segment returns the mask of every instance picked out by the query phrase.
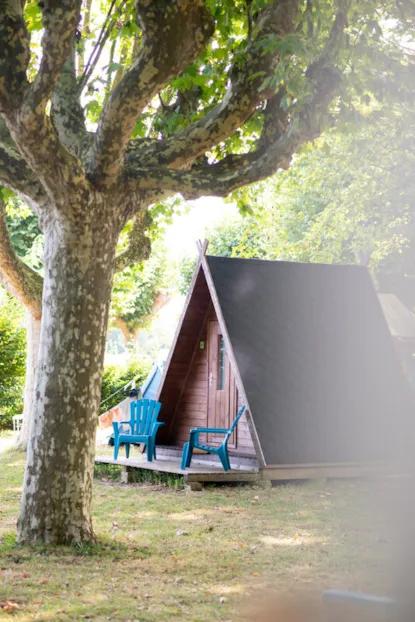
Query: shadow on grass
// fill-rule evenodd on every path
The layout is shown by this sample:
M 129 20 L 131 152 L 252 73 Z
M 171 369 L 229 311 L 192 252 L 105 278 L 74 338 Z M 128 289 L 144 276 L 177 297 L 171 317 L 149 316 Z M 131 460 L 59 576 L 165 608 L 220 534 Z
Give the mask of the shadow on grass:
M 86 558 L 90 557 L 120 559 L 119 555 L 133 554 L 135 558 L 146 559 L 152 555 L 151 549 L 147 546 L 141 547 L 134 544 L 111 540 L 101 536 L 96 542 L 80 544 L 55 546 L 42 544 L 28 546 L 18 544 L 16 533 L 10 532 L 2 535 L 0 539 L 0 555 L 6 555 L 12 562 L 19 563 L 35 555 L 47 557 L 52 555 L 54 558 L 75 557 Z
M 164 485 L 172 489 L 179 490 L 184 489 L 184 481 L 182 476 L 170 473 L 160 472 L 142 469 L 133 469 L 130 475 L 131 483 L 136 484 Z M 106 481 L 120 482 L 122 467 L 118 465 L 100 463 L 95 464 L 94 473 L 95 480 Z

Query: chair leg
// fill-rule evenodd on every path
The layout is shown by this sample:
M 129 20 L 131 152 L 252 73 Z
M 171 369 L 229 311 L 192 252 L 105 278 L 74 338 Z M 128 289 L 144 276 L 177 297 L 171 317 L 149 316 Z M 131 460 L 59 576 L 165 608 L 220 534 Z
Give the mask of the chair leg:
M 155 439 L 152 439 L 153 451 L 153 456 L 154 460 L 157 460 L 156 448 L 156 444 Z
M 186 467 L 187 457 L 189 449 L 189 442 L 186 442 L 183 448 L 181 466 L 181 470 L 185 470 Z
M 186 467 L 190 467 L 192 458 L 193 450 L 194 448 L 192 443 L 190 441 L 189 444 L 186 461 Z
M 114 438 L 114 460 L 116 460 L 118 459 L 119 447 L 120 445 L 119 440 L 118 438 Z
M 147 461 L 150 462 L 153 460 L 153 450 L 154 452 L 153 445 L 151 437 L 150 439 L 149 437 L 146 445 L 147 455 Z
M 230 470 L 230 465 L 226 447 L 222 446 L 221 446 L 218 452 L 218 454 L 225 472 Z
M 130 443 L 126 443 L 125 446 L 126 453 L 126 457 L 127 459 L 129 458 L 130 450 Z

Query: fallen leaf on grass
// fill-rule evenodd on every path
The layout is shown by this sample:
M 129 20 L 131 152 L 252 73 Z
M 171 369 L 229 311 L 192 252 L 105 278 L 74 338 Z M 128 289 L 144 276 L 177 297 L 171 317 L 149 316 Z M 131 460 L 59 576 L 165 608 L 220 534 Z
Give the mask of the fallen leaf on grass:
M 7 600 L 0 603 L 0 609 L 4 611 L 12 611 L 18 609 L 19 609 L 19 604 L 13 601 Z
M 176 531 L 176 536 L 182 536 L 189 535 L 189 532 L 188 532 L 184 530 L 180 530 L 180 529 Z

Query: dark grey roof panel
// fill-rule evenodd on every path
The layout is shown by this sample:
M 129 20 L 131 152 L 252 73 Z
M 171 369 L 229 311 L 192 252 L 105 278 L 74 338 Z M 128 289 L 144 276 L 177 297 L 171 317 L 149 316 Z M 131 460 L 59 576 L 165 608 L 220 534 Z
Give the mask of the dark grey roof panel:
M 412 407 L 408 388 L 402 374 L 379 302 L 367 270 L 360 267 L 221 258 L 208 255 L 207 259 L 267 465 L 282 464 L 365 461 L 382 460 L 390 448 L 392 436 L 401 424 L 401 419 L 410 416 Z
M 396 295 L 392 294 L 378 294 L 385 317 L 391 333 L 394 337 L 398 337 L 402 339 L 415 339 L 415 317 Z

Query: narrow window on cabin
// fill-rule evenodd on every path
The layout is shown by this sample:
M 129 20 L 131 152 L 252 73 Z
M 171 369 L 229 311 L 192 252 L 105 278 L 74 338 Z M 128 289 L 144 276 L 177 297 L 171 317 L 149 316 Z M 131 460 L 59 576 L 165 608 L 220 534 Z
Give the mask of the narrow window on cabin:
M 222 335 L 218 335 L 218 371 L 217 390 L 223 390 L 225 383 L 225 345 L 224 340 Z

